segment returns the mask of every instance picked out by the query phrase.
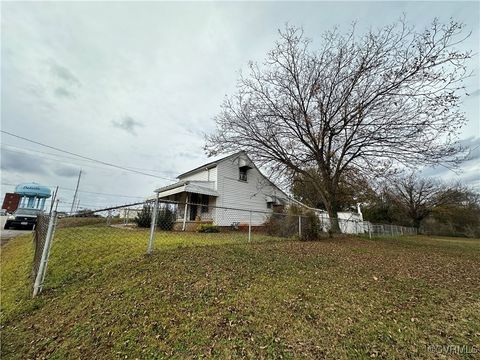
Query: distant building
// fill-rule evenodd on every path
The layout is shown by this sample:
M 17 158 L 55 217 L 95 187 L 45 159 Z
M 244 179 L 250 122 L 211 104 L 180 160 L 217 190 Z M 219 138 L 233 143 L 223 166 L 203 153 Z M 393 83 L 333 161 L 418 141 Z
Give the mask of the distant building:
M 14 193 L 20 195 L 20 199 L 19 208 L 26 208 L 31 209 L 44 210 L 46 199 L 51 198 L 51 192 L 50 188 L 41 185 L 37 183 L 31 182 L 33 183 L 26 183 L 17 185 Z
M 25 183 L 17 185 L 13 194 L 7 194 L 4 201 L 4 206 L 8 200 L 7 198 L 15 199 L 17 207 L 13 210 L 13 206 L 10 207 L 10 211 L 14 210 L 13 215 L 9 216 L 5 224 L 5 229 L 12 227 L 33 227 L 36 223 L 37 216 L 44 211 L 46 200 L 51 197 L 51 193 L 50 188 L 40 185 L 37 183 Z

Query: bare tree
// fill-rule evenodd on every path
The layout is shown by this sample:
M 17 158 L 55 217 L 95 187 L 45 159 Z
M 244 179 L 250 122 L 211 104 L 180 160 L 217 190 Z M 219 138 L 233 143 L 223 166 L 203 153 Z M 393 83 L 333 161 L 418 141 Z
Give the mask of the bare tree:
M 412 171 L 409 175 L 390 177 L 389 185 L 385 187 L 385 191 L 388 197 L 410 220 L 413 226 L 418 228 L 423 220 L 435 211 L 441 212 L 451 207 L 468 207 L 473 208 L 478 201 L 478 194 L 460 183 L 447 183 L 429 178 L 424 178 L 419 176 Z
M 319 51 L 311 50 L 311 43 L 298 28 L 288 27 L 280 33 L 280 39 L 268 54 L 263 66 L 250 62 L 248 75 L 240 75 L 236 93 L 226 98 L 216 119 L 217 132 L 207 137 L 206 151 L 211 155 L 244 149 L 272 174 L 277 173 L 291 178 L 299 174 L 310 176 L 331 218 L 336 218 L 338 207 L 337 199 L 341 175 L 350 168 L 370 174 L 381 174 L 399 164 L 415 165 L 444 163 L 454 165 L 460 161 L 460 148 L 456 146 L 456 135 L 466 119 L 459 109 L 460 96 L 463 89 L 462 82 L 469 75 L 466 66 L 472 52 L 457 51 L 456 46 L 465 40 L 463 25 L 456 22 L 441 24 L 435 19 L 429 28 L 419 32 L 408 26 L 404 19 L 392 25 L 357 36 L 354 27 L 344 35 L 335 30 L 324 33 Z M 332 224 L 334 230 L 338 230 L 338 221 Z M 316 169 L 317 174 L 312 174 L 311 169 Z M 319 178 L 323 179 L 322 183 L 315 182 Z
M 436 207 L 449 203 L 453 194 L 454 196 L 454 190 L 439 182 L 429 178 L 422 178 L 415 175 L 415 172 L 405 176 L 400 176 L 391 180 L 391 185 L 387 187 L 389 196 L 398 207 L 403 210 L 412 223 L 413 227 L 420 227 L 422 220 L 429 216 Z
M 372 187 L 368 179 L 353 169 L 343 172 L 338 184 L 337 199 L 338 211 L 344 211 L 357 210 L 357 204 L 369 202 L 376 196 L 375 191 Z M 298 174 L 293 178 L 290 190 L 294 198 L 309 206 L 322 209 L 326 209 L 323 200 L 316 188 L 323 183 L 323 179 L 319 177 L 317 169 L 309 169 L 310 176 L 306 176 L 302 174 Z

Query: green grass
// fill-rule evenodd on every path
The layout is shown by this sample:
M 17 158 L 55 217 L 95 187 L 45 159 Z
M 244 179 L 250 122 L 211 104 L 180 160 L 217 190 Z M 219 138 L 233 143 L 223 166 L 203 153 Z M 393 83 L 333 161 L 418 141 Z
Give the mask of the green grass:
M 2 248 L 1 272 L 2 318 L 2 358 L 133 358 L 146 359 L 206 357 L 211 358 L 392 358 L 438 358 L 441 354 L 427 352 L 427 345 L 463 345 L 480 347 L 480 240 L 414 237 L 368 239 L 354 238 L 338 238 L 312 242 L 282 241 L 254 234 L 255 242 L 247 243 L 245 234 L 200 234 L 158 233 L 156 238 L 154 255 L 145 256 L 148 230 L 126 230 L 89 225 L 57 229 L 43 293 L 35 299 L 31 299 L 31 236 L 13 239 Z M 474 358 L 477 354 L 447 355 L 462 358 Z

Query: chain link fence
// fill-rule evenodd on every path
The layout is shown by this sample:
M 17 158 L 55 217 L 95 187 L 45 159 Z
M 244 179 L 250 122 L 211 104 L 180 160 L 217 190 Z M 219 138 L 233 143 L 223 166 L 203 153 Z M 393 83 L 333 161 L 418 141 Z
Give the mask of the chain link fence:
M 391 236 L 414 235 L 418 235 L 418 229 L 413 227 L 408 227 L 389 224 L 373 224 L 368 222 L 364 222 L 364 226 L 365 232 L 369 234 L 370 237 L 375 236 Z
M 42 255 L 47 236 L 48 227 L 50 216 L 44 214 L 40 214 L 37 218 L 33 239 L 34 245 L 33 273 L 32 271 L 33 277 L 34 279 L 37 276 L 42 259 Z
M 73 244 L 76 252 L 80 247 L 82 259 L 94 263 L 98 257 L 98 251 L 109 251 L 113 260 L 117 253 L 138 253 L 139 250 L 151 254 L 155 248 L 164 247 L 222 243 L 228 244 L 237 243 L 272 241 L 279 241 L 287 239 L 314 240 L 320 237 L 327 237 L 332 229 L 332 221 L 322 212 L 292 206 L 288 208 L 278 207 L 267 211 L 241 209 L 213 206 L 207 203 L 185 203 L 161 200 L 151 200 L 143 202 L 91 211 L 83 211 L 73 216 L 60 215 L 57 220 L 57 213 L 53 212 L 51 216 L 39 215 L 34 233 L 34 244 L 35 248 L 33 269 L 35 281 L 34 295 L 41 291 L 44 281 L 50 249 L 53 240 Z M 337 219 L 342 233 L 374 236 L 387 235 L 401 235 L 416 234 L 416 229 L 390 225 L 378 225 L 352 219 Z
M 33 291 L 33 296 L 36 296 L 42 289 L 45 278 L 52 241 L 54 235 L 57 217 L 56 211 L 54 211 L 50 214 L 41 214 L 37 216 L 33 240 L 34 240 L 34 250 L 33 273 L 34 282 Z

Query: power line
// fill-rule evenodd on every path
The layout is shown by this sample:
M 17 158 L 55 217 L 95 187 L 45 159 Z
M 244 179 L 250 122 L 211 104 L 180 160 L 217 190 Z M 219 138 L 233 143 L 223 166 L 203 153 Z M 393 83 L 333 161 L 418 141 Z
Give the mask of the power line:
M 139 202 L 126 204 L 118 205 L 106 205 L 108 206 L 103 208 L 97 209 L 91 209 L 91 212 L 101 212 L 110 210 L 121 209 L 128 207 L 135 206 L 137 206 L 145 204 L 148 201 L 142 201 L 144 202 Z M 60 200 L 60 203 L 66 204 L 62 206 L 68 206 L 68 203 L 65 202 Z M 84 204 L 87 206 L 91 206 L 95 207 L 96 206 L 101 206 L 99 205 L 92 205 Z
M 85 166 L 83 162 L 91 162 L 91 160 L 79 159 L 75 157 L 67 156 L 60 154 L 53 153 L 40 151 L 36 149 L 27 148 L 19 147 L 13 145 L 7 144 L 1 144 L 1 146 L 4 150 L 29 155 L 35 155 L 47 159 L 58 161 L 57 159 L 53 159 L 50 157 L 44 157 L 37 154 L 42 154 L 49 155 L 66 159 L 69 159 L 77 161 L 81 161 L 83 163 L 76 163 L 70 162 L 70 164 Z M 167 171 L 155 170 L 142 168 L 130 167 L 130 169 L 145 171 L 160 173 L 168 174 L 173 172 Z M 93 168 L 99 168 L 98 166 Z M 19 150 L 12 150 L 17 149 Z
M 111 196 L 120 197 L 131 198 L 142 199 L 147 197 L 145 196 L 133 196 L 117 194 L 107 193 L 95 192 L 80 190 L 78 190 L 78 192 L 90 194 L 101 195 Z M 74 191 L 74 189 L 72 189 L 60 187 L 60 189 L 70 191 Z
M 120 197 L 130 198 L 139 199 L 143 199 L 147 197 L 145 196 L 134 196 L 118 194 L 107 193 L 97 192 L 88 191 L 82 190 L 78 190 L 78 192 L 83 193 L 99 195 L 111 196 Z M 63 187 L 59 187 L 60 190 L 72 191 L 76 191 L 73 189 Z M 17 184 L 5 183 L 1 183 L 1 185 L 10 186 L 15 186 L 19 184 Z M 50 187 L 54 187 L 52 186 L 47 186 Z
M 12 152 L 16 153 L 27 158 L 31 156 L 38 157 L 43 159 L 49 162 L 52 162 L 72 165 L 73 166 L 86 167 L 94 169 L 105 170 L 111 174 L 111 170 L 105 166 L 97 166 L 93 165 L 87 160 L 78 159 L 58 154 L 44 153 L 46 152 L 31 153 L 24 151 L 5 148 L 3 144 L 0 147 L 1 147 L 3 151 Z M 49 157 L 51 156 L 39 155 L 40 154 L 50 154 L 50 155 L 59 157 L 61 159 Z M 71 159 L 75 159 L 69 161 L 63 160 L 62 158 Z M 87 162 L 88 164 L 83 163 L 79 163 L 78 161 Z M 27 150 L 30 151 L 32 150 Z
M 105 207 L 119 207 L 119 208 L 132 206 L 130 205 L 132 204 L 121 205 L 101 204 L 83 204 L 82 202 L 80 208 L 94 210 L 99 208 L 100 207 L 104 208 Z M 70 212 L 71 206 L 70 202 L 68 202 L 62 201 L 64 202 L 60 202 L 58 208 L 60 208 L 66 211 Z
M 100 206 L 104 207 L 108 206 L 109 207 L 117 207 L 117 208 L 130 206 L 133 205 L 138 205 L 144 202 L 137 202 L 133 204 L 115 205 L 100 203 L 93 204 L 87 203 L 82 203 L 82 206 L 78 208 L 87 209 L 85 206 L 92 208 L 96 208 Z M 116 194 L 106 193 L 94 192 L 78 190 L 78 192 L 93 194 L 104 195 L 119 197 L 125 197 L 135 199 L 146 199 L 146 197 L 136 196 L 132 196 Z M 59 208 L 64 208 L 66 209 L 72 206 L 71 205 L 70 202 L 65 200 L 59 199 Z M 15 186 L 19 184 L 5 183 L 1 183 L 1 185 L 6 186 Z M 74 189 L 65 188 L 59 187 L 59 190 L 63 190 L 74 191 Z M 51 185 L 47 187 L 52 187 Z M 143 201 L 148 201 L 147 199 Z
M 96 169 L 105 170 L 108 168 L 104 166 L 95 166 L 91 164 L 91 162 L 87 164 L 83 163 L 75 162 L 80 161 L 88 162 L 87 160 L 83 160 L 74 158 L 66 157 L 64 158 L 76 159 L 68 161 L 61 159 L 64 156 L 60 155 L 55 155 L 61 158 L 60 159 L 34 153 L 28 153 L 28 152 L 11 149 L 6 148 L 1 145 L 2 151 L 4 151 L 16 153 L 27 158 L 32 156 L 40 158 L 50 162 L 54 162 L 59 163 L 82 167 L 86 167 Z M 45 154 L 40 152 L 38 153 Z
M 111 163 L 89 157 L 85 156 L 75 153 L 49 145 L 33 140 L 2 130 L 0 130 L 3 133 L 23 140 L 61 152 L 65 153 L 87 160 L 126 171 L 143 175 L 156 178 L 172 181 L 176 180 L 172 179 L 143 172 Z

